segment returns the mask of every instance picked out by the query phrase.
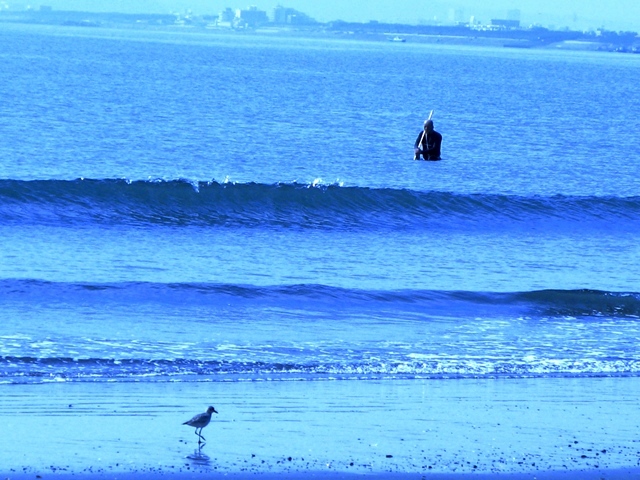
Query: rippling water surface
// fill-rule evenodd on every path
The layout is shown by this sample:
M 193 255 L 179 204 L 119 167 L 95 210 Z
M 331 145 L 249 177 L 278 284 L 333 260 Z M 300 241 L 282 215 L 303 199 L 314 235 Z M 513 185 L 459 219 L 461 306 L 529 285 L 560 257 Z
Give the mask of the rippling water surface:
M 640 128 L 635 80 L 640 66 L 638 56 L 540 50 L 522 51 L 425 45 L 237 36 L 77 30 L 16 26 L 1 33 L 0 106 L 0 239 L 0 382 L 205 380 L 209 381 L 334 378 L 637 375 L 640 370 L 639 332 L 640 206 L 636 145 L 632 133 Z M 444 137 L 442 162 L 413 162 L 412 145 L 428 110 Z

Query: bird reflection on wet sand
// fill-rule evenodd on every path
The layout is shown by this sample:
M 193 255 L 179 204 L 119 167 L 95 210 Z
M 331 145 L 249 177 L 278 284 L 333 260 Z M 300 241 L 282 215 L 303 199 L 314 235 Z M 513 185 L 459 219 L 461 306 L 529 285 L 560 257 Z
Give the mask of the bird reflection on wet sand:
M 198 445 L 200 446 L 196 449 L 195 449 L 193 453 L 185 457 L 190 460 L 193 465 L 202 466 L 210 466 L 210 457 L 202 452 L 202 445 Z

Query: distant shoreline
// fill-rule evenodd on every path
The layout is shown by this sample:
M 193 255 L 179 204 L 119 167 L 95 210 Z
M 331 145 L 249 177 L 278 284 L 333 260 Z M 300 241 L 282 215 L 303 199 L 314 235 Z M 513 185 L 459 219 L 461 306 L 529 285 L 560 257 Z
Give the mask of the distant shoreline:
M 437 26 L 417 26 L 373 23 L 367 24 L 358 24 L 342 22 L 296 26 L 271 24 L 249 29 L 236 29 L 217 25 L 203 20 L 191 23 L 176 23 L 174 15 L 141 15 L 60 11 L 32 11 L 20 12 L 0 11 L 0 24 L 6 25 L 11 24 L 34 25 L 94 29 L 122 29 L 193 33 L 252 35 L 261 34 L 286 37 L 339 39 L 378 42 L 395 40 L 399 43 L 420 43 L 505 48 L 536 49 L 552 49 L 630 53 L 640 53 L 640 36 L 628 31 L 623 35 L 611 32 L 598 36 L 581 32 L 555 31 L 544 29 L 516 29 L 493 31 L 473 30 L 467 27 Z

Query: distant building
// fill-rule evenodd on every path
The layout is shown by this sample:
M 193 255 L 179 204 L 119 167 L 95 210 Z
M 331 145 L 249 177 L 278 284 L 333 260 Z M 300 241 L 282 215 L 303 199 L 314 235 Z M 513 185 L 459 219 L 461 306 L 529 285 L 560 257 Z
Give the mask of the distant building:
M 283 7 L 279 5 L 273 9 L 273 23 L 280 25 L 308 25 L 317 23 L 315 20 L 307 15 L 292 8 Z
M 448 19 L 450 23 L 457 24 L 461 24 L 465 23 L 466 19 L 464 14 L 464 10 L 457 8 L 451 8 L 449 11 Z
M 230 27 L 232 25 L 231 24 L 236 16 L 236 12 L 235 12 L 229 8 L 226 8 L 218 14 L 218 23 L 228 23 Z
M 241 27 L 256 27 L 268 23 L 268 17 L 266 11 L 258 10 L 256 6 L 251 6 L 245 10 L 241 9 L 237 9 L 235 15 L 234 22 L 236 26 Z

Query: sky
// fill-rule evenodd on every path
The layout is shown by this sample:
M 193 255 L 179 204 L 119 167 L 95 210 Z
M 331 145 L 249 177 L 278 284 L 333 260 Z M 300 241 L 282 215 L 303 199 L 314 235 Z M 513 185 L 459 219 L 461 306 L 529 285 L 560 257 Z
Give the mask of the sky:
M 180 12 L 190 9 L 196 14 L 216 14 L 225 8 L 246 8 L 251 4 L 270 13 L 276 5 L 294 8 L 321 22 L 337 20 L 364 22 L 375 20 L 382 22 L 414 24 L 439 22 L 448 24 L 452 18 L 451 11 L 459 10 L 458 16 L 467 20 L 472 16 L 486 24 L 493 18 L 506 18 L 509 11 L 520 10 L 521 25 L 525 26 L 536 24 L 548 27 L 577 30 L 603 28 L 616 31 L 640 31 L 640 0 L 526 0 L 35 0 L 0 0 L 0 4 L 30 5 L 34 6 L 49 5 L 58 10 L 72 10 L 131 13 L 157 13 Z

